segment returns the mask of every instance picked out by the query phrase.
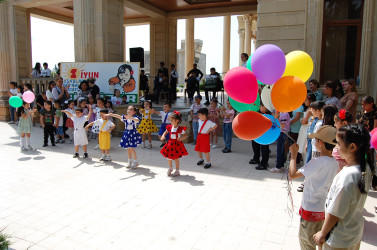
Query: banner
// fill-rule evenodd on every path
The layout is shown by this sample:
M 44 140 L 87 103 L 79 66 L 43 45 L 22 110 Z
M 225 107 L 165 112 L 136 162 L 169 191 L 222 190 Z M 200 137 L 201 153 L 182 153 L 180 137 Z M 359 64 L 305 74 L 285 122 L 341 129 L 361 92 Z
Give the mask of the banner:
M 68 91 L 74 99 L 77 99 L 80 83 L 89 78 L 96 78 L 96 84 L 100 89 L 100 97 L 109 96 L 109 97 L 113 96 L 116 89 L 120 90 L 122 96 L 126 95 L 128 103 L 139 103 L 139 87 L 140 65 L 139 61 L 135 63 L 113 62 L 61 62 L 61 76 L 63 79 L 63 85 L 68 87 Z

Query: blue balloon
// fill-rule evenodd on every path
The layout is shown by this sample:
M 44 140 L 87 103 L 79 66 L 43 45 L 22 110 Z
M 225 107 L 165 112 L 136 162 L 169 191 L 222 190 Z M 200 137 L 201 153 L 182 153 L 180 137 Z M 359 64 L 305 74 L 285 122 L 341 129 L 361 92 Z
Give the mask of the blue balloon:
M 265 117 L 269 118 L 272 122 L 272 127 L 260 137 L 254 140 L 256 142 L 259 144 L 266 145 L 270 144 L 276 141 L 280 135 L 281 130 L 281 126 L 279 120 L 268 114 L 264 114 Z

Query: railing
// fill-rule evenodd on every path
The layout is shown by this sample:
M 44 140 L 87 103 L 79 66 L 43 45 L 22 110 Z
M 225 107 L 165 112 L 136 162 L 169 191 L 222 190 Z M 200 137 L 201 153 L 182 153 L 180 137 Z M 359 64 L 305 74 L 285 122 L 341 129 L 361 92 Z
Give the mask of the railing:
M 32 86 L 33 90 L 36 95 L 40 94 L 48 89 L 48 83 L 49 81 L 53 81 L 56 79 L 54 78 L 20 78 L 20 84 L 23 85 L 26 83 L 30 83 Z

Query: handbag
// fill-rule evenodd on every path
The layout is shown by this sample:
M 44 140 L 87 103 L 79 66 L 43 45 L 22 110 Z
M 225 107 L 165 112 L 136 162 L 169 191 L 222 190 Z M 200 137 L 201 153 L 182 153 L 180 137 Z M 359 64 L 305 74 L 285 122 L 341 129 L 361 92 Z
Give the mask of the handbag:
M 205 89 L 208 90 L 212 90 L 214 91 L 218 89 L 218 81 L 217 81 L 214 79 L 207 79 L 209 80 L 205 81 Z

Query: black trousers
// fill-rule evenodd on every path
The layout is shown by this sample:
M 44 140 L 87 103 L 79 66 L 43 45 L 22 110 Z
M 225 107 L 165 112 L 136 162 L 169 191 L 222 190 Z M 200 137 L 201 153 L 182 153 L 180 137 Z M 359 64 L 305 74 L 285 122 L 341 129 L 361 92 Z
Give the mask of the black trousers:
M 51 145 L 55 143 L 54 139 L 54 135 L 55 127 L 52 125 L 47 124 L 46 126 L 45 124 L 44 131 L 44 144 L 47 144 L 48 142 L 48 137 L 50 136 Z
M 177 97 L 177 82 L 175 81 L 171 81 L 170 84 L 170 93 L 169 98 L 170 96 L 170 102 L 175 101 L 176 101 Z
M 253 140 L 252 142 L 252 146 L 254 153 L 253 160 L 260 162 L 262 166 L 267 166 L 269 159 L 269 145 L 263 145 L 259 144 Z M 262 152 L 262 158 L 260 161 L 260 156 Z
M 205 89 L 205 97 L 207 102 L 209 102 L 209 91 L 211 91 L 211 90 L 209 90 Z M 217 92 L 215 89 L 213 92 L 212 90 L 213 93 L 213 98 L 216 98 L 216 94 Z

